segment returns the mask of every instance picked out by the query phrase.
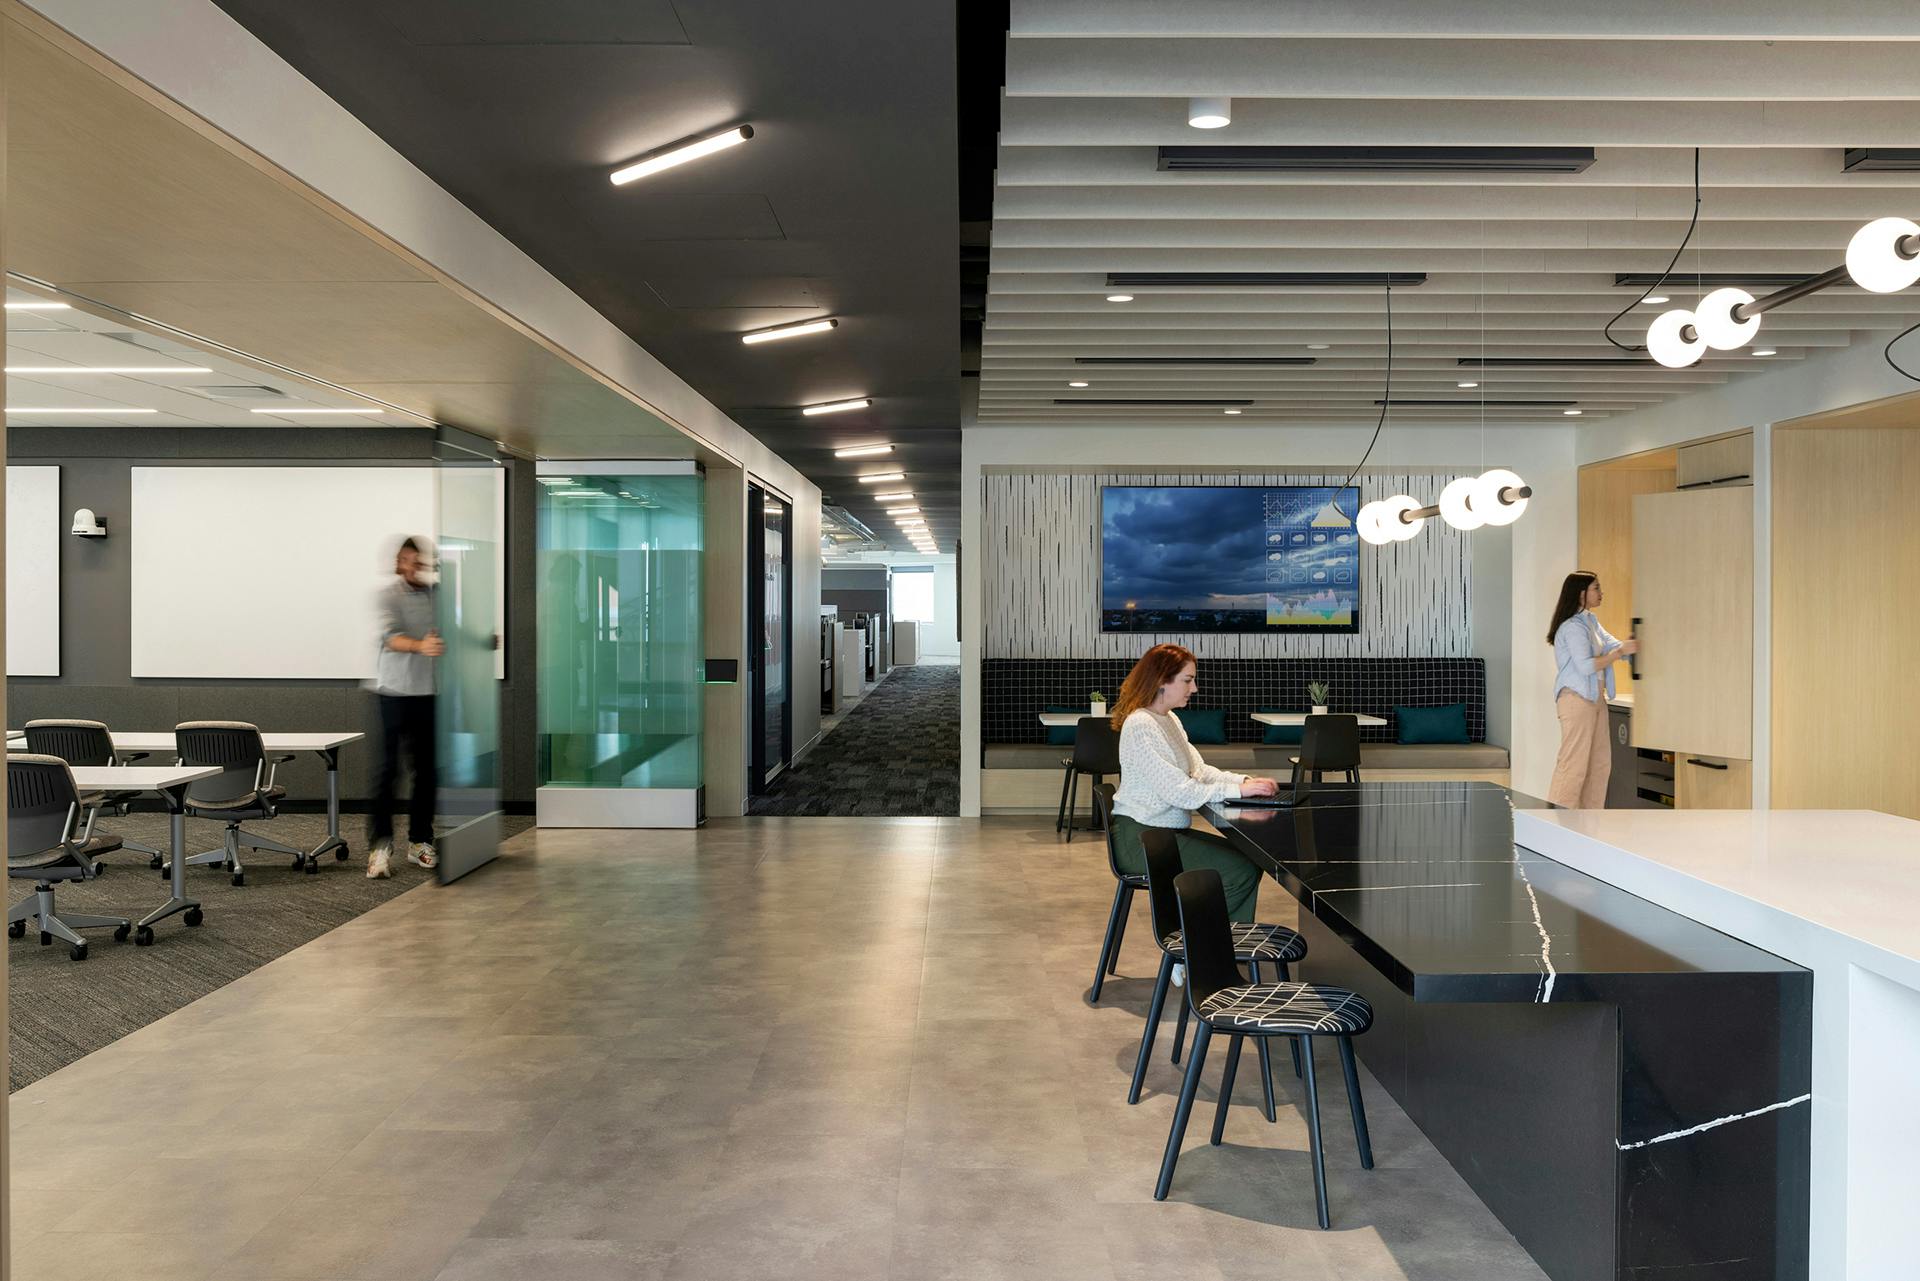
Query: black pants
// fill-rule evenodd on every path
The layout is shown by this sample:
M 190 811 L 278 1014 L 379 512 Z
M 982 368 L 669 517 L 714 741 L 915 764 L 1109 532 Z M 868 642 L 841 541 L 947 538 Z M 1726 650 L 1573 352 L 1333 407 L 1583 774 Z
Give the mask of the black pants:
M 409 807 L 408 840 L 419 843 L 432 843 L 437 782 L 434 696 L 378 696 L 382 729 L 382 749 L 377 772 L 374 807 L 370 820 L 369 845 L 392 839 L 395 796 L 403 741 L 412 761 L 413 775 Z

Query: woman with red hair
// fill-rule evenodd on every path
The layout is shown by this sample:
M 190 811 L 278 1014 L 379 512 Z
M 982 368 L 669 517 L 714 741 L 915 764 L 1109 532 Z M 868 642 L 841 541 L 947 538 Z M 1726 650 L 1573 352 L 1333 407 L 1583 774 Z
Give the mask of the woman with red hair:
M 1222 876 L 1231 917 L 1236 922 L 1252 922 L 1261 873 L 1218 834 L 1192 829 L 1192 810 L 1230 798 L 1271 796 L 1278 790 L 1273 779 L 1240 775 L 1208 765 L 1190 742 L 1174 710 L 1185 706 L 1197 690 L 1195 656 L 1182 646 L 1161 643 L 1144 654 L 1123 682 L 1112 717 L 1120 733 L 1121 780 L 1114 795 L 1112 833 L 1117 859 L 1124 872 L 1145 874 L 1145 858 L 1141 829 L 1147 827 L 1174 829 L 1185 868 L 1213 868 Z

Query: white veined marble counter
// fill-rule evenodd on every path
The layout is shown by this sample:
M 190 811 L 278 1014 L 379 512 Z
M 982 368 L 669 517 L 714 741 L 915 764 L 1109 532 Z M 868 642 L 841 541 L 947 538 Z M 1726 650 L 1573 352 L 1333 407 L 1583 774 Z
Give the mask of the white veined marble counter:
M 1912 1277 L 1920 1252 L 1920 1139 L 1920 822 L 1871 811 L 1516 810 L 1515 843 L 1814 971 L 1811 1277 L 1866 1281 Z

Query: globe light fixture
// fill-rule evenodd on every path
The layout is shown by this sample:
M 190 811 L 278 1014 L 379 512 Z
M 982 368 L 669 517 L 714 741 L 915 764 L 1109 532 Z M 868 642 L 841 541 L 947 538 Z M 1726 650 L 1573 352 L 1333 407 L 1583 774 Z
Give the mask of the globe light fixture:
M 1472 496 L 1477 483 L 1477 477 L 1463 476 L 1448 483 L 1442 490 L 1438 503 L 1440 516 L 1451 527 L 1464 531 L 1470 531 L 1481 527 L 1487 522 L 1472 506 Z
M 1472 509 L 1490 526 L 1507 526 L 1517 521 L 1526 509 L 1531 492 L 1521 477 L 1509 470 L 1496 468 L 1485 473 L 1475 481 L 1471 496 Z
M 1707 347 L 1696 326 L 1694 313 L 1683 308 L 1662 313 L 1649 328 L 1646 343 L 1648 351 L 1659 363 L 1669 368 L 1687 368 L 1698 362 Z
M 1845 262 L 1847 273 L 1859 287 L 1875 293 L 1894 293 L 1920 282 L 1920 224 L 1904 218 L 1887 217 L 1871 221 L 1857 231 L 1849 242 Z
M 1755 301 L 1752 295 L 1738 288 L 1721 288 L 1708 293 L 1694 309 L 1694 326 L 1707 346 L 1720 350 L 1732 350 L 1744 345 L 1757 333 L 1761 318 L 1757 315 L 1737 321 L 1732 314 L 1738 308 Z

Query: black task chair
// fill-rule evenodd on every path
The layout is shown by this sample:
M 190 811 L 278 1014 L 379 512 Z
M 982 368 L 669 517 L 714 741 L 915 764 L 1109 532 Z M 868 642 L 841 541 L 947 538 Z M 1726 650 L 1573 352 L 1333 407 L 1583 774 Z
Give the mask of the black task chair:
M 59 757 L 71 766 L 109 767 L 120 763 L 108 727 L 102 722 L 87 720 L 35 719 L 24 724 L 26 749 L 30 753 Z M 114 818 L 124 818 L 130 813 L 132 801 L 141 794 L 137 791 L 109 791 L 84 797 L 93 811 Z M 163 854 L 157 849 L 121 837 L 120 848 L 149 856 L 149 867 L 160 867 Z M 132 753 L 125 758 L 128 764 L 147 758 L 147 753 Z
M 1120 736 L 1107 717 L 1086 716 L 1078 720 L 1073 756 L 1062 760 L 1064 772 L 1061 801 L 1056 823 L 1056 832 L 1064 831 L 1070 841 L 1076 829 L 1074 820 L 1077 804 L 1077 785 L 1080 775 L 1091 775 L 1096 790 L 1107 776 L 1119 777 L 1120 771 Z
M 29 919 L 38 919 L 41 945 L 49 945 L 55 936 L 68 943 L 72 960 L 86 960 L 88 943 L 77 931 L 89 928 L 113 928 L 115 941 L 125 941 L 133 927 L 127 918 L 71 914 L 62 917 L 55 908 L 54 882 L 92 879 L 101 869 L 97 856 L 122 848 L 119 838 L 91 835 L 92 817 L 89 812 L 84 829 L 76 831 L 84 807 L 67 762 L 50 754 L 16 753 L 8 757 L 7 877 L 36 881 L 34 893 L 8 909 L 8 937 L 23 938 Z
M 1187 961 L 1186 998 L 1198 1025 L 1154 1195 L 1160 1201 L 1168 1195 L 1211 1037 L 1216 1031 L 1231 1037 L 1210 1143 L 1221 1143 L 1243 1038 L 1281 1035 L 1296 1039 L 1302 1051 L 1318 1225 L 1323 1229 L 1330 1227 L 1320 1117 L 1313 1053 L 1315 1037 L 1332 1037 L 1338 1046 L 1347 1087 L 1361 1167 L 1371 1169 L 1373 1162 L 1351 1039 L 1370 1028 L 1373 1012 L 1364 998 L 1346 989 L 1303 983 L 1248 984 L 1235 959 L 1232 933 L 1221 877 L 1211 868 L 1183 872 L 1174 882 Z
M 1143 832 L 1149 897 L 1154 932 L 1163 955 L 1145 1024 L 1127 1102 L 1138 1103 L 1174 967 L 1186 960 L 1174 882 L 1184 871 L 1175 832 L 1151 827 Z M 1261 963 L 1272 965 L 1279 981 L 1291 980 L 1290 964 L 1306 957 L 1308 944 L 1295 930 L 1275 924 L 1237 923 L 1230 926 L 1235 961 L 1249 963 L 1253 983 L 1261 983 Z M 1263 1075 L 1265 1113 L 1271 1122 L 1276 1117 L 1268 1045 L 1263 1038 L 1258 1043 Z M 1173 1059 L 1177 1064 L 1187 1021 L 1186 1005 L 1182 1002 Z M 1297 1043 L 1294 1048 L 1296 1076 L 1302 1071 Z
M 239 848 L 264 849 L 294 856 L 293 866 L 317 874 L 318 859 L 309 859 L 304 851 L 241 828 L 241 822 L 277 817 L 277 805 L 286 792 L 273 781 L 278 764 L 294 759 L 289 755 L 267 756 L 258 727 L 242 722 L 202 721 L 182 723 L 175 728 L 176 743 L 182 765 L 221 767 L 221 773 L 192 783 L 186 792 L 187 815 L 225 823 L 224 847 L 187 857 L 188 866 L 215 865 L 227 867 L 234 887 L 246 883 Z
M 1318 783 L 1325 772 L 1344 773 L 1348 782 L 1359 784 L 1361 763 L 1358 720 L 1354 714 L 1333 713 L 1307 716 L 1305 720 L 1299 754 L 1291 759 L 1293 769 L 1292 784 L 1297 795 L 1303 775 L 1310 776 L 1312 782 Z
M 1109 867 L 1116 882 L 1115 893 L 1089 999 L 1090 1003 L 1098 1002 L 1106 975 L 1115 973 L 1134 892 L 1147 887 L 1146 875 L 1124 872 L 1119 866 L 1112 830 L 1112 804 L 1115 786 L 1097 782 L 1093 789 L 1093 805 L 1105 838 Z

